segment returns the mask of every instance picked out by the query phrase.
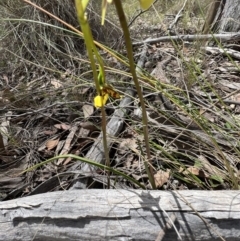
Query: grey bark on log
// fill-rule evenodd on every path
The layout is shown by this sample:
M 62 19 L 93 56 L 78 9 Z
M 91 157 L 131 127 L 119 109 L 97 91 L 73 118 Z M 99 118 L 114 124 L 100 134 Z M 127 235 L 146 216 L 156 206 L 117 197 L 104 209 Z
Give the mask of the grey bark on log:
M 203 240 L 207 241 L 216 240 L 222 240 L 218 237 L 219 233 L 226 240 L 240 240 L 240 191 L 174 191 L 170 192 L 158 191 L 124 190 L 75 190 L 71 191 L 47 193 L 3 202 L 0 202 L 0 240 L 5 241 L 22 240 L 26 241 L 35 240 L 54 241 L 69 240 L 94 240 L 98 241 L 105 240 L 109 240 L 113 241 L 118 240 L 139 240 L 143 241 L 158 240 L 170 241 L 179 240 L 176 232 L 174 226 L 183 241 Z M 191 204 L 195 211 L 187 205 L 186 202 Z M 173 221 L 175 226 L 168 225 Z M 198 217 L 196 211 L 200 214 L 202 218 Z

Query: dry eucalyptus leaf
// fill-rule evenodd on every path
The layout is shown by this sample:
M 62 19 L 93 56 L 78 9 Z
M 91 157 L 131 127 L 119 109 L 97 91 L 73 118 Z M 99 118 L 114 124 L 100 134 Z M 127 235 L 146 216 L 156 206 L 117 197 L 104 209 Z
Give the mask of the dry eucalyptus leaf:
M 118 153 L 123 155 L 124 154 L 129 150 L 129 149 L 134 151 L 136 150 L 138 146 L 136 142 L 136 139 L 128 138 L 126 139 L 125 139 L 119 144 L 118 149 Z
M 50 135 L 48 136 L 56 134 L 57 130 L 55 127 L 54 130 L 45 130 L 42 132 L 46 135 Z
M 190 167 L 188 167 L 183 173 L 183 174 L 188 175 L 190 173 L 197 176 L 199 175 L 200 169 L 196 167 L 192 166 Z
M 55 124 L 54 127 L 58 129 L 67 130 L 68 130 L 72 127 L 71 126 L 64 123 L 60 123 L 62 124 Z
M 83 108 L 84 117 L 87 118 L 92 115 L 94 111 L 94 107 L 91 105 L 83 105 L 82 110 Z
M 63 85 L 59 80 L 55 79 L 51 79 L 51 83 L 54 87 L 56 89 L 63 87 Z
M 46 146 L 48 150 L 51 150 L 57 146 L 59 142 L 59 139 L 55 139 L 57 140 L 49 140 L 46 142 Z
M 64 166 L 68 164 L 69 164 L 72 159 L 73 158 L 70 157 L 66 158 L 66 159 L 63 163 Z
M 155 183 L 157 188 L 161 187 L 165 183 L 169 180 L 170 176 L 170 170 L 165 171 L 161 170 L 159 170 L 154 176 Z

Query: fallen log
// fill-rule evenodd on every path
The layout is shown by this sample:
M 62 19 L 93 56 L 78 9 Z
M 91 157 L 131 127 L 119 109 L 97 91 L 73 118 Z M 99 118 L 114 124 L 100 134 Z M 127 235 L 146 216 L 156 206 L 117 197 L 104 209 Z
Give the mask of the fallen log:
M 32 240 L 57 241 L 64 240 L 94 240 L 98 241 L 103 240 L 147 240 L 162 240 L 166 241 L 183 240 L 205 240 L 209 241 L 214 240 L 240 240 L 240 191 L 174 191 L 170 192 L 158 191 L 124 190 L 100 190 L 92 189 L 90 190 L 73 190 L 69 191 L 40 194 L 8 201 L 0 202 L 0 240 L 8 241 L 19 240 L 29 241 Z

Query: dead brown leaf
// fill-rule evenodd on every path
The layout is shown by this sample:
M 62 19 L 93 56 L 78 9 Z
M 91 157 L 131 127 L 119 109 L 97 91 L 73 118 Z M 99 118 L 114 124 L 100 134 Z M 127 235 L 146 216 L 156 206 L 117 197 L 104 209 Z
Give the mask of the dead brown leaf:
M 196 167 L 192 166 L 189 167 L 182 173 L 186 175 L 190 173 L 197 176 L 199 175 L 200 169 Z
M 54 87 L 56 89 L 60 88 L 64 85 L 58 80 L 56 79 L 51 79 L 51 83 Z
M 59 139 L 55 139 L 57 140 L 49 140 L 46 142 L 46 146 L 48 150 L 51 150 L 57 146 L 59 142 Z
M 154 176 L 155 183 L 157 188 L 162 187 L 164 183 L 165 183 L 169 180 L 170 176 L 170 170 L 165 171 L 161 170 L 159 170 Z
M 94 111 L 94 107 L 91 105 L 83 105 L 82 110 L 83 108 L 84 117 L 87 118 L 92 115 Z
M 125 154 L 129 149 L 134 151 L 135 153 L 135 149 L 136 150 L 138 146 L 136 142 L 136 139 L 128 138 L 125 139 L 119 144 L 118 151 L 119 154 Z
M 67 130 L 68 130 L 72 127 L 71 126 L 63 123 L 59 124 L 55 124 L 54 127 L 58 129 Z
M 66 158 L 66 159 L 63 163 L 64 166 L 68 164 L 69 164 L 72 159 L 73 158 L 70 157 Z

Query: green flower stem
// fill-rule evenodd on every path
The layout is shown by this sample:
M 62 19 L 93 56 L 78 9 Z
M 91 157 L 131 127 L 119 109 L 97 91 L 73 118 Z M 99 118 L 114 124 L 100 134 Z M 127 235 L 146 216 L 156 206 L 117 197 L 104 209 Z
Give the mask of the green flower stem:
M 93 75 L 98 95 L 101 95 L 101 88 L 100 84 L 105 84 L 105 77 L 103 61 L 102 60 L 94 43 L 92 33 L 86 17 L 83 8 L 82 4 L 82 0 L 75 0 L 75 3 L 77 12 L 77 16 L 82 29 L 83 35 L 87 50 L 92 70 L 93 70 Z M 105 154 L 106 164 L 109 168 L 110 166 L 109 152 L 108 148 L 107 143 L 106 120 L 106 115 L 104 105 L 101 106 L 102 120 L 103 145 Z M 94 53 L 97 59 L 100 68 L 99 75 L 98 75 L 96 66 L 93 53 Z M 108 189 L 110 186 L 110 178 L 108 178 Z M 110 172 L 108 172 L 108 177 L 110 177 Z M 101 79 L 101 83 L 99 83 L 100 81 Z
M 142 108 L 142 112 L 143 118 L 142 116 L 143 130 L 147 155 L 147 161 L 148 162 L 144 161 L 145 168 L 149 178 L 149 180 L 153 189 L 157 189 L 155 184 L 151 159 L 149 140 L 148 127 L 148 120 L 145 105 L 144 100 L 135 69 L 135 65 L 133 55 L 132 44 L 128 27 L 124 12 L 122 6 L 122 4 L 120 0 L 114 0 L 114 2 L 117 12 L 119 19 L 124 35 L 126 45 L 127 53 L 129 61 L 130 69 L 133 79 L 140 101 L 140 103 Z
M 82 0 L 75 0 L 75 2 L 77 13 L 78 20 L 81 26 L 85 43 L 89 58 L 91 67 L 93 72 L 93 75 L 97 92 L 100 96 L 100 87 L 98 81 L 98 75 L 94 58 L 92 50 L 93 50 L 93 39 L 90 28 L 85 15 L 83 11 Z

